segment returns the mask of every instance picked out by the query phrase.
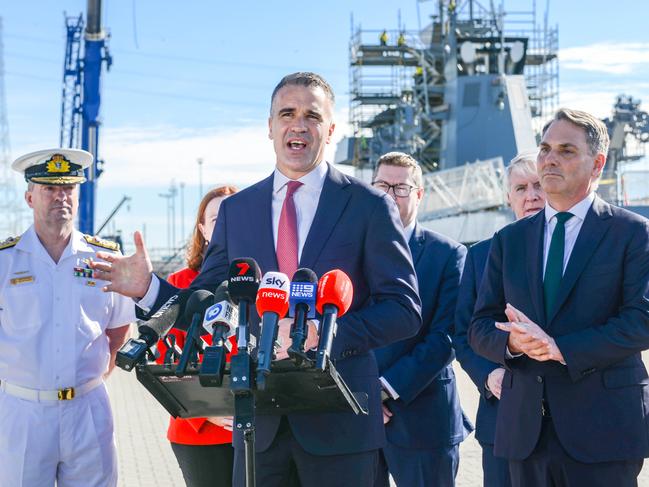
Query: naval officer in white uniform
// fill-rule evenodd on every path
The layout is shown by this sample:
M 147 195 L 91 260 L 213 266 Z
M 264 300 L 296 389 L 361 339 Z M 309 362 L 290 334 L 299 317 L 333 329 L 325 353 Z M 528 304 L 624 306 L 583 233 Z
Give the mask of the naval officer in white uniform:
M 96 280 L 87 264 L 97 250 L 120 252 L 117 245 L 76 231 L 73 227 L 79 201 L 79 184 L 85 181 L 83 169 L 92 163 L 92 155 L 84 150 L 54 149 L 30 153 L 14 161 L 12 167 L 23 174 L 29 185 L 24 198 L 33 211 L 34 223 L 22 236 L 0 242 L 0 486 L 25 487 L 63 487 L 104 487 L 117 485 L 117 468 L 111 408 L 103 380 L 114 366 L 115 353 L 124 341 L 131 322 L 135 321 L 133 301 L 117 294 L 101 292 L 103 281 Z

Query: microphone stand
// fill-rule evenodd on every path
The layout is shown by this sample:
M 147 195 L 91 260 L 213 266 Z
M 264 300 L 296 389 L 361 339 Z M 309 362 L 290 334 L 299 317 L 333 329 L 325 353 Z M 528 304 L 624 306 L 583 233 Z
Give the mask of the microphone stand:
M 176 377 L 181 377 L 185 375 L 187 367 L 191 359 L 192 362 L 196 362 L 195 357 L 195 347 L 202 351 L 202 347 L 198 340 L 198 331 L 202 321 L 202 315 L 199 313 L 194 313 L 192 317 L 192 321 L 187 333 L 187 338 L 182 351 L 182 354 L 175 372 Z
M 248 318 L 250 303 L 242 299 L 239 303 L 239 326 L 237 330 L 237 354 L 231 357 L 230 368 L 231 381 L 230 388 L 234 396 L 234 408 L 235 412 L 234 423 L 234 428 L 243 432 L 245 452 L 246 487 L 255 487 L 256 483 L 255 472 L 255 399 L 252 386 L 252 374 L 253 364 L 249 346 L 250 334 L 248 323 Z

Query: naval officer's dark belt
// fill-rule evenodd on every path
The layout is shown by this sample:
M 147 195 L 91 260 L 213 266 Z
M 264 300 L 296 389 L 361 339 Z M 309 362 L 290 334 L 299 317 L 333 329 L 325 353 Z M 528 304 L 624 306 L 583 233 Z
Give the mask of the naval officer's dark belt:
M 55 390 L 39 390 L 27 388 L 2 381 L 0 383 L 0 390 L 9 395 L 34 402 L 53 401 L 63 401 L 70 400 L 83 395 L 91 391 L 103 383 L 103 377 L 98 377 L 83 384 L 77 387 L 72 387 Z

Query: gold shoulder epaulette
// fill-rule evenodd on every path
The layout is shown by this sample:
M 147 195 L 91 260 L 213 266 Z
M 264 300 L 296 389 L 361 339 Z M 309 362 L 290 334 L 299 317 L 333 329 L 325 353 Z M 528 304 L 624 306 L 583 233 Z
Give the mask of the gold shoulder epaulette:
M 84 238 L 88 244 L 89 244 L 106 249 L 118 252 L 120 251 L 120 247 L 118 243 L 109 240 L 101 239 L 95 236 L 85 235 L 84 234 Z
M 4 241 L 0 242 L 0 250 L 2 250 L 13 247 L 14 246 L 18 243 L 21 237 L 17 237 L 10 237 Z

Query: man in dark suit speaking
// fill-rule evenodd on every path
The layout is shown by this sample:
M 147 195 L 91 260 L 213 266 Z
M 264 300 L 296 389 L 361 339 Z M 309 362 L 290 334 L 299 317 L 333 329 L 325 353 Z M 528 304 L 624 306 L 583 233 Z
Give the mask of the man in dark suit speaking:
M 635 486 L 644 458 L 649 456 L 649 379 L 640 353 L 649 347 L 649 228 L 647 219 L 603 202 L 594 192 L 606 160 L 609 139 L 604 123 L 585 112 L 563 109 L 544 128 L 536 167 L 548 199 L 544 210 L 533 216 L 516 222 L 495 233 L 469 333 L 469 342 L 476 352 L 505 367 L 495 438 L 494 454 L 508 458 L 513 486 Z
M 385 443 L 377 365 L 372 350 L 415 334 L 421 323 L 416 277 L 395 204 L 388 195 L 338 171 L 324 160 L 324 149 L 331 140 L 335 126 L 333 119 L 334 95 L 330 85 L 315 73 L 294 73 L 283 78 L 272 93 L 268 132 L 276 154 L 276 169 L 269 177 L 236 194 L 222 203 L 213 236 L 200 273 L 191 287 L 213 289 L 226 278 L 230 260 L 241 257 L 253 257 L 264 272 L 280 270 L 291 278 L 297 267 L 309 267 L 319 276 L 332 269 L 340 269 L 349 275 L 355 289 L 350 311 L 339 320 L 331 355 L 337 368 L 352 390 L 366 392 L 369 397 L 369 416 L 357 416 L 352 413 L 292 414 L 285 416 L 258 416 L 256 426 L 257 484 L 266 487 L 286 485 L 292 469 L 296 469 L 302 486 L 373 486 L 379 450 Z M 110 263 L 94 265 L 101 277 L 112 282 L 107 288 L 141 299 L 140 305 L 155 310 L 176 290 L 164 282 L 151 277 L 150 266 L 140 235 L 136 234 L 136 254 L 122 259 L 108 258 Z M 241 435 L 234 435 L 235 459 L 234 485 L 243 485 L 244 459 Z M 285 357 L 291 320 L 285 319 L 279 324 L 283 345 L 277 357 Z M 258 317 L 254 316 L 253 330 L 258 329 Z

